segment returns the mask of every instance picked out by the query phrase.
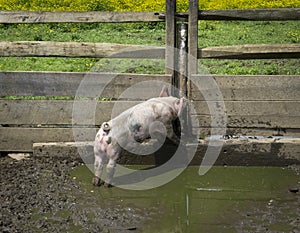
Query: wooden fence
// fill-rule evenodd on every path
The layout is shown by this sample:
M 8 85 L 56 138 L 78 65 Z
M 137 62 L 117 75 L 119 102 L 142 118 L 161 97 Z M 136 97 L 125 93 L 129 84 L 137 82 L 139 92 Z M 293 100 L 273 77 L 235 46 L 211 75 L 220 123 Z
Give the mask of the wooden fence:
M 121 111 L 144 99 L 136 96 L 151 97 L 157 96 L 161 87 L 161 82 L 172 83 L 174 79 L 174 71 L 176 63 L 174 52 L 164 48 L 176 47 L 176 34 L 178 22 L 183 23 L 188 23 L 188 54 L 199 59 L 210 58 L 246 59 L 265 58 L 300 58 L 300 44 L 226 46 L 206 48 L 198 48 L 198 20 L 300 20 L 300 9 L 237 10 L 215 11 L 198 11 L 198 1 L 190 0 L 190 11 L 186 14 L 180 14 L 176 12 L 176 1 L 166 0 L 166 13 L 151 12 L 147 13 L 87 12 L 42 12 L 4 11 L 0 12 L 0 23 L 44 23 L 83 22 L 87 23 L 120 22 L 166 22 L 166 47 L 74 42 L 16 41 L 0 41 L 0 56 L 69 57 L 102 57 L 166 59 L 166 75 L 115 74 L 62 72 L 0 72 L 0 151 L 32 151 L 32 144 L 36 142 L 70 142 L 74 140 L 74 133 L 73 128 L 80 128 L 80 137 L 84 142 L 93 140 L 97 127 L 104 121 L 109 119 L 114 105 L 118 103 Z M 275 134 L 294 136 L 300 136 L 300 76 L 218 76 L 214 75 L 213 78 L 220 88 L 224 101 L 228 118 L 227 127 L 227 134 L 240 135 L 260 135 L 271 136 Z M 143 81 L 157 81 L 157 85 L 139 90 L 141 94 L 121 101 L 97 101 L 97 106 L 95 112 L 95 123 L 86 118 L 79 122 L 74 122 L 73 115 L 74 99 L 81 83 L 87 76 L 90 87 L 102 88 L 107 84 L 103 81 L 108 77 L 114 77 L 106 87 L 102 95 L 116 100 L 127 88 Z M 211 124 L 211 115 L 206 102 L 216 100 L 203 98 L 204 89 L 202 93 L 191 83 L 185 92 L 193 102 L 203 135 L 209 135 L 211 127 L 219 127 Z M 197 74 L 197 62 L 189 60 L 186 69 L 187 76 L 197 79 L 199 83 L 206 84 L 205 76 Z M 53 99 L 41 100 L 2 98 L 8 96 L 19 96 L 70 97 L 70 100 L 59 100 Z M 88 110 L 83 108 L 83 112 Z

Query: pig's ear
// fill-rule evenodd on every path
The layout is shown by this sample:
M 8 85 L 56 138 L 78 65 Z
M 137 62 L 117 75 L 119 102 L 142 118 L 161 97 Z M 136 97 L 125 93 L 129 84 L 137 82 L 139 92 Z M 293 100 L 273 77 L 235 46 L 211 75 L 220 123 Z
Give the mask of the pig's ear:
M 168 89 L 167 86 L 163 86 L 163 87 L 159 96 L 160 97 L 168 97 L 169 95 Z

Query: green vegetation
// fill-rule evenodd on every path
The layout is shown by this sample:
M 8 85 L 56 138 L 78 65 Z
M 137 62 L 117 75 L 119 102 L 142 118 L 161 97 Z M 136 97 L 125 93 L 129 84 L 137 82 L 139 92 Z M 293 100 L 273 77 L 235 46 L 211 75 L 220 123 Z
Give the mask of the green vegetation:
M 16 25 L 0 24 L 0 41 L 53 41 L 102 42 L 143 45 L 153 45 L 164 46 L 165 36 L 164 23 L 108 24 L 78 24 L 67 23 L 63 24 L 22 24 Z M 207 21 L 199 23 L 199 47 L 250 44 L 293 43 L 300 43 L 300 23 L 296 21 L 274 22 L 245 22 L 237 21 L 233 22 Z M 84 72 L 89 71 L 112 72 L 147 73 L 164 73 L 164 60 L 146 60 L 142 59 L 130 60 L 126 59 L 60 58 L 43 58 L 31 57 L 27 58 L 13 57 L 1 57 L 0 62 L 0 70 L 49 71 L 61 71 Z M 165 0 L 110 0 L 104 1 L 98 0 L 0 0 L 0 10 L 63 11 L 165 11 Z M 207 68 L 210 73 L 220 74 L 300 74 L 300 63 L 297 59 L 237 60 L 211 60 L 198 60 L 201 64 Z M 243 0 L 222 1 L 214 0 L 199 1 L 199 9 L 234 9 L 257 8 L 300 7 L 299 0 L 281 0 L 277 1 L 269 0 L 262 1 L 258 0 L 249 1 Z M 177 11 L 186 11 L 188 6 L 188 0 L 177 0 Z
M 0 10 L 26 10 L 61 11 L 88 11 L 103 10 L 126 11 L 165 11 L 165 0 L 108 0 L 104 1 L 100 0 L 29 0 L 0 0 Z M 257 0 L 232 0 L 228 1 L 212 0 L 200 0 L 199 5 L 200 9 L 219 9 L 264 8 L 298 7 L 300 7 L 300 4 L 298 0 L 263 0 L 265 1 Z M 187 11 L 188 7 L 188 0 L 177 0 L 177 7 L 178 11 Z
M 44 0 L 0 0 L 0 10 L 19 10 L 42 11 L 54 11 L 52 10 L 59 11 L 89 11 L 104 10 L 108 9 L 109 6 L 104 2 L 106 1 L 98 0 Z
M 199 36 L 198 43 L 199 47 L 203 47 L 229 45 L 256 44 L 269 44 L 300 43 L 300 23 L 297 21 L 286 21 L 254 22 L 236 21 L 216 22 L 201 22 L 199 26 Z M 253 60 L 211 60 L 203 60 L 199 61 L 205 66 L 208 67 L 209 72 L 215 74 L 227 74 L 238 75 L 249 74 L 254 75 L 256 74 L 267 75 L 288 74 L 286 75 L 300 74 L 300 63 L 299 59 L 275 59 Z
M 56 41 L 103 42 L 129 44 L 164 46 L 165 36 L 165 32 L 164 23 L 139 23 L 131 24 L 127 23 L 123 24 L 77 24 L 68 23 L 64 24 L 34 24 L 0 25 L 0 41 Z M 199 47 L 247 44 L 296 43 L 300 43 L 300 23 L 296 21 L 264 22 L 245 22 L 201 21 L 199 24 Z M 158 60 L 134 59 L 136 60 L 122 59 L 69 58 L 53 58 L 47 57 L 43 58 L 31 57 L 26 58 L 16 57 L 0 57 L 0 70 L 13 71 L 11 70 L 36 71 L 60 71 L 83 72 L 89 71 L 133 73 L 164 73 L 164 61 Z M 207 68 L 210 73 L 219 74 L 300 74 L 300 64 L 299 59 L 282 59 L 250 60 L 218 60 L 210 59 L 198 61 Z

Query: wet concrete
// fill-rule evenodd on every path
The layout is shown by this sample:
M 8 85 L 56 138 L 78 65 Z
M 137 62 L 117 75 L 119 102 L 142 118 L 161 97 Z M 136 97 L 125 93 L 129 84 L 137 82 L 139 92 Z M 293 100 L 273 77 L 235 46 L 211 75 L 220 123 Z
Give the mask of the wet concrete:
M 181 175 L 171 182 L 161 187 L 143 191 L 134 191 L 126 190 L 115 187 L 109 189 L 102 187 L 91 186 L 92 172 L 78 161 L 62 158 L 31 157 L 23 160 L 17 161 L 7 157 L 0 157 L 0 182 L 1 186 L 0 199 L 0 232 L 147 232 L 193 232 L 197 233 L 240 232 L 299 232 L 300 218 L 300 196 L 299 191 L 300 181 L 300 171 L 299 166 L 284 167 L 232 167 L 216 166 L 203 176 L 198 176 L 198 167 L 194 166 L 188 168 Z M 140 169 L 145 167 L 130 166 L 131 168 Z

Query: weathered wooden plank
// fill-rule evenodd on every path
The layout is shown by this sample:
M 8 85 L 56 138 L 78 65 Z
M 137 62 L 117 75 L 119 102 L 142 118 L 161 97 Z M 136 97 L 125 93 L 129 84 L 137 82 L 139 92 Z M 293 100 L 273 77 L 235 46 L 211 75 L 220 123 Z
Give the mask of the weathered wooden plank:
M 215 128 L 214 126 L 214 131 L 212 131 L 212 128 L 210 127 L 201 126 L 200 128 L 194 128 L 193 130 L 195 134 L 199 131 L 200 138 L 205 138 L 205 136 L 208 136 L 212 134 L 212 132 L 222 132 L 226 132 L 225 135 L 234 136 L 253 136 L 251 137 L 259 136 L 263 136 L 267 137 L 274 136 L 298 137 L 300 137 L 300 128 L 293 129 L 291 128 L 264 128 L 238 127 L 231 127 L 227 126 L 226 129 L 222 128 Z
M 300 20 L 300 8 L 278 8 L 274 9 L 247 9 L 237 10 L 215 10 L 199 11 L 199 20 L 241 20 L 262 21 L 270 21 L 275 20 L 273 21 L 284 20 Z
M 105 12 L 101 11 L 85 12 L 46 12 L 40 11 L 36 12 L 28 11 L 0 11 L 0 23 L 71 23 L 97 23 L 120 22 L 158 22 L 163 20 L 158 17 L 160 15 L 156 12 Z
M 198 54 L 198 10 L 199 6 L 198 0 L 190 0 L 189 3 L 189 10 L 188 31 L 188 77 L 189 77 L 194 74 L 197 74 L 198 68 L 198 60 L 197 62 Z M 187 96 L 190 97 L 191 85 L 190 77 L 187 82 Z
M 203 58 L 209 59 L 207 58 L 222 59 L 263 59 L 286 58 L 300 58 L 300 44 L 244 44 L 246 45 L 228 46 L 221 46 L 204 48 L 198 49 L 198 58 Z
M 95 101 L 91 100 L 71 101 L 66 101 L 44 100 L 39 101 L 25 100 L 0 100 L 1 111 L 0 120 L 1 124 L 6 125 L 61 125 L 99 125 L 104 121 L 108 120 L 139 102 L 133 101 Z M 226 113 L 228 120 L 228 126 L 233 127 L 260 127 L 273 128 L 277 127 L 286 128 L 299 128 L 300 124 L 300 101 L 289 102 L 285 101 L 280 102 L 276 101 L 271 102 L 241 101 L 225 102 Z M 198 102 L 192 102 L 197 114 L 199 117 L 200 125 L 207 127 L 211 126 L 211 115 L 206 102 Z M 216 108 L 218 112 L 219 103 L 212 103 Z M 218 122 L 218 125 L 223 125 L 222 122 Z
M 198 15 L 198 20 L 219 20 L 230 21 L 234 20 L 245 21 L 245 20 L 250 21 L 273 21 L 296 20 L 300 20 L 300 8 L 274 8 L 272 9 L 268 8 L 266 9 L 249 9 L 215 10 L 199 10 Z M 185 13 L 177 13 L 175 17 L 182 19 L 187 19 L 189 14 Z M 160 19 L 165 19 L 165 15 L 162 13 L 157 13 Z
M 224 104 L 226 111 L 227 116 L 262 116 L 260 117 L 267 116 L 300 116 L 300 101 L 226 101 L 222 102 L 218 101 L 193 101 L 192 104 L 194 107 L 196 112 L 202 115 L 211 115 L 208 105 L 211 106 L 211 109 L 219 110 L 221 105 Z
M 171 75 L 150 75 L 128 74 L 89 73 L 63 72 L 0 72 L 0 96 L 67 96 L 72 97 L 76 96 L 95 97 L 119 98 L 124 91 L 131 87 L 130 92 L 127 91 L 126 97 L 129 99 L 147 99 L 158 95 L 161 89 L 162 83 L 171 84 Z M 100 92 L 104 88 L 103 93 Z
M 176 20 L 175 16 L 176 12 L 176 1 L 171 0 L 167 0 L 166 3 L 166 38 L 165 45 L 166 43 L 165 58 L 166 62 L 165 63 L 165 70 L 166 74 L 173 75 L 175 68 L 175 62 L 174 58 L 175 58 L 176 38 Z
M 177 88 L 178 88 L 179 93 L 174 92 L 174 96 L 187 96 L 187 89 L 188 61 L 188 26 L 186 23 L 180 22 L 181 23 L 177 23 L 177 44 L 176 48 L 177 48 L 175 57 L 175 63 L 176 71 L 174 74 L 174 83 L 173 85 Z
M 223 121 L 221 117 L 215 117 L 216 119 L 215 125 L 211 121 L 211 116 L 203 115 L 194 115 L 198 117 L 200 127 L 208 128 L 209 127 L 219 128 L 224 126 L 224 125 L 230 128 L 267 128 L 274 129 L 278 128 L 287 129 L 298 129 L 300 124 L 300 116 L 273 116 L 241 115 L 237 116 L 235 115 L 231 115 L 227 116 L 227 120 L 226 125 Z
M 101 58 L 107 57 L 112 58 L 137 58 L 164 59 L 167 55 L 167 61 L 166 66 L 170 68 L 174 66 L 173 55 L 175 46 L 171 46 L 171 35 L 168 35 L 167 40 L 167 52 L 164 47 L 154 46 L 129 45 L 125 44 L 98 43 L 86 42 L 62 42 L 40 41 L 14 41 L 16 42 L 4 41 L 0 42 L 0 56 L 37 57 L 77 57 L 82 58 L 86 57 Z M 198 49 L 198 58 L 207 59 L 257 59 L 280 58 L 300 58 L 300 44 L 247 44 L 245 45 L 211 47 Z
M 128 45 L 124 44 L 100 43 L 84 42 L 63 42 L 41 41 L 0 41 L 0 56 L 7 56 L 30 57 L 32 56 L 37 57 L 45 56 L 50 57 L 89 57 L 102 58 L 106 57 L 117 58 L 164 58 L 164 51 L 163 47 L 153 46 Z
M 219 89 L 223 99 L 226 101 L 271 101 L 275 100 L 288 101 L 296 101 L 300 100 L 300 76 L 293 75 L 261 75 L 223 76 L 213 76 L 193 75 L 193 83 L 191 93 L 191 99 L 196 100 L 219 100 L 220 96 L 216 96 Z M 215 81 L 215 86 L 208 85 L 207 78 L 211 78 Z M 201 87 L 200 91 L 197 86 Z
M 79 86 L 82 81 L 86 83 L 88 92 L 86 96 L 92 96 L 90 87 L 96 87 L 92 89 L 98 96 L 97 88 L 100 89 L 104 87 L 111 78 L 112 80 L 105 88 L 100 97 L 118 98 L 122 92 L 126 90 L 128 87 L 133 86 L 140 82 L 156 80 L 171 84 L 171 75 L 151 75 L 119 74 L 90 73 L 48 72 L 0 72 L 0 96 L 75 96 Z M 300 100 L 300 76 L 276 75 L 273 76 L 261 75 L 244 75 L 242 76 L 211 76 L 208 78 L 213 78 L 221 92 L 224 100 L 285 100 Z M 215 93 L 213 89 L 206 88 L 206 83 L 207 76 L 195 75 L 193 77 L 202 89 L 200 90 L 192 84 L 191 99 L 196 100 L 204 100 L 203 93 L 208 100 L 215 100 L 209 93 Z M 142 85 L 134 91 L 141 91 L 128 97 L 134 99 L 146 99 L 155 96 L 161 88 L 161 84 L 153 82 L 151 88 L 147 85 Z
M 74 141 L 74 131 L 70 128 L 33 128 L 11 127 L 0 127 L 0 151 L 13 151 L 32 152 L 32 147 L 33 143 L 38 142 L 70 142 Z M 95 137 L 96 133 L 96 129 L 92 128 L 83 128 L 79 131 L 75 132 L 75 137 L 77 133 L 81 133 L 80 138 L 87 139 L 83 141 L 93 141 Z
M 69 126 L 73 124 L 76 125 L 101 125 L 102 122 L 107 121 L 114 116 L 139 103 L 136 101 L 96 101 L 92 100 L 72 101 L 41 100 L 40 100 L 0 100 L 1 111 L 0 120 L 1 124 L 6 125 L 31 125 L 35 126 L 56 125 L 56 127 L 61 127 L 58 125 L 64 125 Z

